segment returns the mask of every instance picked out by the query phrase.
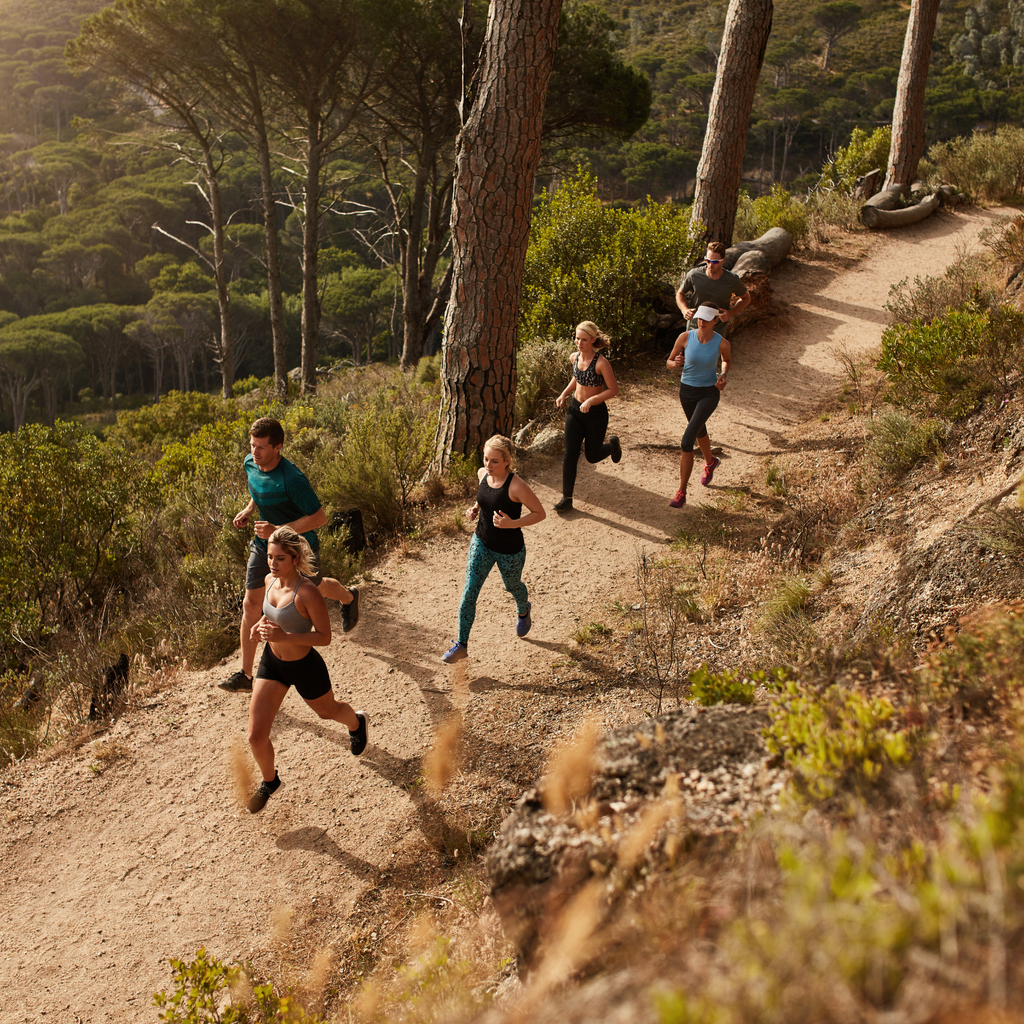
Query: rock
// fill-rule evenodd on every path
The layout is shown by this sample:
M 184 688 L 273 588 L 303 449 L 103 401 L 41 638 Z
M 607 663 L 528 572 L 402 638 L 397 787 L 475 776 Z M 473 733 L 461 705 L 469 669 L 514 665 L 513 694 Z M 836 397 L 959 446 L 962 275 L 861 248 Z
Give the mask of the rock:
M 560 427 L 547 426 L 539 431 L 533 441 L 529 446 L 528 451 L 535 453 L 550 453 L 560 451 L 564 446 L 564 430 Z

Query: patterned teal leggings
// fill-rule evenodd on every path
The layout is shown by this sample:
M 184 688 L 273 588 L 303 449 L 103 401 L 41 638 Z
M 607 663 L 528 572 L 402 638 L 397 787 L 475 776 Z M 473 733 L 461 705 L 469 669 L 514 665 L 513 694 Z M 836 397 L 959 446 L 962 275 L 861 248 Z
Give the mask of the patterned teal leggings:
M 515 598 L 518 614 L 526 614 L 529 609 L 527 588 L 520 578 L 525 564 L 526 552 L 525 547 L 515 554 L 503 554 L 493 551 L 481 542 L 475 533 L 472 538 L 467 559 L 466 578 L 459 609 L 459 642 L 468 644 L 469 634 L 475 620 L 477 601 L 481 589 L 493 566 L 497 564 L 506 590 Z

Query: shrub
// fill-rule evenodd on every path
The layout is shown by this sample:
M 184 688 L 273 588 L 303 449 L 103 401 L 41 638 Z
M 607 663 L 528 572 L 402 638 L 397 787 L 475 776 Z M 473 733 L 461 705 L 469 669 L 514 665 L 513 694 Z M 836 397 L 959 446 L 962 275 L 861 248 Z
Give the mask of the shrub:
M 831 685 L 821 693 L 803 692 L 794 681 L 789 681 L 773 705 L 771 722 L 764 732 L 769 752 L 780 757 L 791 774 L 791 786 L 797 797 L 809 803 L 831 800 L 840 795 L 867 796 L 886 768 L 903 768 L 913 759 L 915 730 L 897 728 L 894 706 L 883 698 L 865 696 L 839 685 Z
M 890 313 L 892 325 L 908 326 L 919 320 L 927 322 L 972 303 L 979 309 L 991 310 L 999 306 L 1001 286 L 997 287 L 985 259 L 979 255 L 960 252 L 942 277 L 915 277 L 913 286 L 908 286 L 908 279 L 903 279 L 890 287 L 889 296 L 883 308 Z
M 617 210 L 604 206 L 598 198 L 596 177 L 582 170 L 558 189 L 544 192 L 533 218 L 524 275 L 519 337 L 571 338 L 577 323 L 586 319 L 596 322 L 625 352 L 639 351 L 650 332 L 646 319 L 663 280 L 676 278 L 683 267 L 691 265 L 699 253 L 698 235 L 685 208 L 649 202 L 643 209 Z
M 820 188 L 837 188 L 847 193 L 852 191 L 858 177 L 876 168 L 883 169 L 887 167 L 891 143 L 891 125 L 876 129 L 870 133 L 859 127 L 853 129 L 848 145 L 839 149 L 834 160 L 824 169 L 819 184 Z
M 172 391 L 153 404 L 140 409 L 120 412 L 116 423 L 107 430 L 107 439 L 156 461 L 164 444 L 176 441 L 184 441 L 205 425 L 214 423 L 230 414 L 231 404 L 220 397 L 198 392 L 182 392 Z
M 454 452 L 450 455 L 447 473 L 447 480 L 454 493 L 465 496 L 476 495 L 478 485 L 478 466 L 476 458 L 464 456 L 460 453 Z
M 886 410 L 876 419 L 868 423 L 869 439 L 865 448 L 865 465 L 879 477 L 897 478 L 909 472 L 916 464 L 939 453 L 947 432 L 946 424 L 934 419 L 919 421 L 897 410 Z
M 728 670 L 714 674 L 710 672 L 705 663 L 690 675 L 690 697 L 703 706 L 709 706 L 721 703 L 749 704 L 753 702 L 756 683 L 740 674 L 737 670 Z
M 917 321 L 910 325 L 896 324 L 883 331 L 881 355 L 876 365 L 885 375 L 888 385 L 888 397 L 894 403 L 908 408 L 939 411 L 957 417 L 975 408 L 982 389 L 972 361 L 980 353 L 989 325 L 988 315 L 971 305 L 958 310 L 952 310 L 927 324 Z
M 954 185 L 975 199 L 995 202 L 1010 201 L 1024 195 L 1024 129 L 1010 125 L 1001 125 L 994 134 L 977 133 L 933 145 L 928 152 L 928 160 L 924 166 L 929 172 L 929 179 Z
M 341 459 L 325 469 L 320 487 L 321 498 L 339 507 L 355 504 L 372 516 L 378 528 L 391 533 L 405 526 L 413 490 L 423 478 L 433 456 L 437 417 L 436 405 L 431 395 L 424 390 L 386 386 L 378 389 L 362 405 L 351 411 Z
M 794 242 L 802 241 L 808 233 L 808 214 L 806 205 L 800 200 L 790 195 L 782 185 L 774 184 L 770 193 L 752 201 L 745 191 L 741 192 L 734 231 L 734 241 L 755 239 L 774 227 L 781 227 L 788 231 Z
M 521 425 L 537 417 L 549 418 L 557 412 L 554 401 L 564 388 L 568 380 L 570 360 L 574 351 L 574 345 L 568 340 L 550 340 L 539 338 L 521 344 L 517 353 L 516 423 Z
M 860 229 L 859 213 L 863 202 L 837 187 L 818 187 L 809 194 L 806 201 L 809 238 L 822 244 L 830 241 L 834 228 L 850 234 Z

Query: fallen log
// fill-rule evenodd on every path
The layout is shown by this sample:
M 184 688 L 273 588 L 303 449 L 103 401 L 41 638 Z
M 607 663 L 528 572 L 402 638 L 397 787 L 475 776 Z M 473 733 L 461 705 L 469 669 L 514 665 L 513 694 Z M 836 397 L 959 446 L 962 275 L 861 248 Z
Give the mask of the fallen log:
M 900 209 L 902 205 L 902 198 L 904 186 L 897 184 L 882 189 L 866 200 L 864 207 L 889 211 Z
M 724 267 L 742 277 L 745 272 L 753 273 L 767 273 L 787 257 L 792 247 L 792 239 L 788 231 L 780 227 L 773 227 L 756 239 L 737 243 L 727 249 Z
M 940 204 L 939 194 L 932 194 L 918 204 L 900 209 L 886 208 L 865 204 L 860 210 L 860 220 L 867 228 L 896 228 L 910 225 L 923 220 L 934 212 Z

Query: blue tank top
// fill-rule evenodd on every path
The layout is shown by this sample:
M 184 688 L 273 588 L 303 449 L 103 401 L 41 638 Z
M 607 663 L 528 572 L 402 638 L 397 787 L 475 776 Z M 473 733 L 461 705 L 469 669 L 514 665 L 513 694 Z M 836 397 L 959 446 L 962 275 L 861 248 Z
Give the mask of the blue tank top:
M 703 345 L 698 339 L 697 329 L 690 329 L 688 333 L 681 382 L 694 387 L 705 387 L 714 385 L 717 380 L 717 370 L 720 346 L 723 339 L 718 333 L 714 333 L 709 341 Z
M 266 592 L 263 605 L 263 613 L 269 621 L 281 627 L 287 633 L 304 633 L 312 631 L 314 625 L 309 619 L 305 618 L 295 606 L 295 600 L 299 586 L 296 586 L 291 602 L 281 607 L 275 607 L 269 601 L 269 593 L 279 581 L 275 579 Z
M 517 519 L 521 518 L 522 503 L 512 500 L 509 495 L 509 487 L 515 474 L 510 471 L 501 488 L 493 488 L 487 482 L 486 472 L 481 478 L 478 488 L 477 501 L 480 510 L 478 514 L 476 533 L 480 540 L 487 548 L 500 554 L 515 554 L 525 547 L 522 528 L 502 529 L 493 526 L 493 513 L 500 509 L 512 518 Z

